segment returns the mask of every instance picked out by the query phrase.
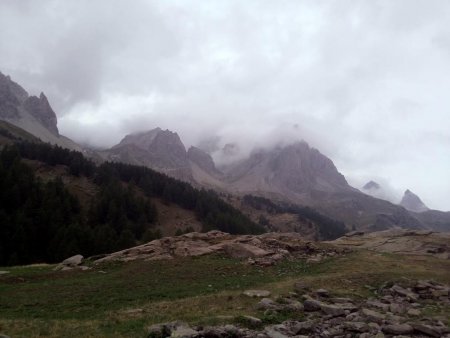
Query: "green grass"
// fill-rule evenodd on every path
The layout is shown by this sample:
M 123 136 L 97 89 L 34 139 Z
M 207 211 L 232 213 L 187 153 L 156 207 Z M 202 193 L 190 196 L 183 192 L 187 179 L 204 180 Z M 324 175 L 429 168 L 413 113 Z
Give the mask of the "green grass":
M 389 255 L 360 251 L 345 256 L 328 259 L 319 264 L 307 265 L 302 260 L 285 260 L 276 266 L 264 268 L 246 265 L 239 261 L 219 256 L 210 256 L 161 261 L 117 263 L 104 264 L 87 271 L 56 272 L 51 265 L 4 268 L 9 274 L 0 276 L 0 331 L 13 337 L 144 337 L 146 327 L 154 323 L 181 320 L 194 324 L 216 324 L 238 322 L 241 315 L 252 315 L 261 318 L 264 323 L 280 322 L 292 316 L 300 318 L 300 314 L 282 313 L 274 315 L 261 313 L 254 308 L 257 300 L 242 295 L 242 290 L 252 288 L 266 289 L 272 292 L 274 298 L 292 291 L 294 281 L 301 279 L 313 289 L 325 287 L 337 295 L 348 295 L 366 297 L 374 294 L 367 286 L 378 287 L 387 280 L 401 280 L 405 278 L 432 278 L 446 283 L 450 283 L 450 262 L 429 257 Z M 140 308 L 140 311 L 127 311 Z M 444 309 L 443 315 L 449 312 Z
M 121 263 L 103 265 L 88 271 L 54 272 L 51 266 L 43 267 L 13 268 L 10 275 L 0 278 L 0 317 L 5 318 L 77 319 L 92 319 L 103 315 L 107 312 L 126 307 L 133 308 L 142 306 L 149 302 L 166 301 L 196 296 L 213 294 L 225 290 L 239 290 L 275 281 L 281 276 L 293 276 L 305 272 L 305 264 L 297 262 L 283 264 L 276 268 L 264 269 L 244 265 L 238 261 L 217 256 L 197 258 L 187 258 L 179 260 Z

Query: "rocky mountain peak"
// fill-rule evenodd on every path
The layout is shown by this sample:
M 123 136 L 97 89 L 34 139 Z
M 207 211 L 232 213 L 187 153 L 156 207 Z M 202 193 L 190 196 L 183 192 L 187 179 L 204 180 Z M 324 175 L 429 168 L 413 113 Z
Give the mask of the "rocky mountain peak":
M 218 170 L 217 169 L 213 160 L 211 156 L 207 153 L 199 148 L 192 146 L 188 149 L 187 156 L 188 154 L 188 159 L 210 175 L 216 176 L 218 175 L 222 175 L 222 173 Z
M 26 99 L 24 103 L 24 107 L 29 113 L 46 127 L 50 131 L 56 135 L 60 135 L 57 126 L 57 118 L 55 113 L 51 107 L 45 94 L 41 92 L 40 97 L 31 96 Z
M 363 190 L 379 190 L 381 187 L 378 183 L 372 180 L 368 182 L 363 186 Z
M 308 143 L 301 141 L 277 150 L 272 154 L 273 158 L 273 163 L 275 172 L 286 181 L 285 183 L 301 191 L 312 189 L 316 190 L 333 191 L 337 188 L 349 187 L 343 175 L 339 173 L 333 162 L 329 158 L 322 154 L 317 149 L 309 147 Z
M 20 86 L 17 83 L 13 82 L 9 76 L 6 76 L 0 72 L 0 118 L 5 119 L 16 119 L 20 117 L 19 107 L 28 96 L 28 93 Z
M 119 144 L 114 147 L 117 147 L 133 144 L 143 150 L 148 150 L 150 147 L 157 134 L 162 131 L 161 128 L 158 127 L 156 128 L 148 131 L 130 134 L 126 135 L 120 142 Z
M 254 151 L 247 160 L 242 161 L 233 167 L 227 168 L 227 172 L 233 182 L 234 186 L 239 190 L 252 191 L 267 191 L 286 194 L 310 194 L 315 191 L 330 192 L 351 189 L 343 175 L 338 172 L 332 161 L 316 149 L 312 148 L 305 142 L 301 141 L 287 146 L 274 148 L 274 149 Z
M 178 134 L 169 130 L 163 130 L 159 127 L 148 131 L 130 134 L 125 136 L 119 144 L 104 152 L 107 160 L 119 161 L 132 164 L 147 166 L 165 173 L 177 178 L 189 180 L 191 175 L 191 171 L 186 150 Z
M 418 196 L 408 189 L 405 192 L 400 204 L 402 206 L 406 209 L 410 211 L 417 212 L 423 212 L 429 210 L 429 209 L 422 201 Z

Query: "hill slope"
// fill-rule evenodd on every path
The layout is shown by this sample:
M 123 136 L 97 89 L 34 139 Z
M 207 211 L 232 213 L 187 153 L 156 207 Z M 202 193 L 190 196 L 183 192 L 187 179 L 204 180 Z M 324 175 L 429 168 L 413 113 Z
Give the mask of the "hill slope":
M 1 265 L 36 262 L 52 262 L 77 253 L 88 255 L 105 253 L 135 245 L 140 242 L 149 240 L 158 236 L 157 228 L 159 210 L 156 205 L 166 204 L 177 204 L 180 216 L 187 217 L 188 221 L 177 220 L 181 230 L 201 224 L 202 230 L 218 229 L 232 233 L 260 233 L 264 231 L 262 227 L 254 223 L 235 208 L 223 201 L 215 193 L 193 188 L 192 186 L 146 168 L 116 163 L 104 163 L 98 167 L 84 157 L 81 153 L 40 143 L 20 143 L 15 146 L 7 146 L 0 153 L 0 259 Z M 85 185 L 77 185 L 78 191 L 68 189 L 74 181 Z

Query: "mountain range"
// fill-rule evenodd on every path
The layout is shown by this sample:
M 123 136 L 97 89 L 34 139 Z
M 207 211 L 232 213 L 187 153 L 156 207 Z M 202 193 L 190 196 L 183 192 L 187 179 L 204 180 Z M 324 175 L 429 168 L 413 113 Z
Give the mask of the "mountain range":
M 147 131 L 127 135 L 116 145 L 109 149 L 88 152 L 101 161 L 120 162 L 148 167 L 201 188 L 213 189 L 219 192 L 239 197 L 247 195 L 261 196 L 277 202 L 289 203 L 311 207 L 328 216 L 345 223 L 348 229 L 354 229 L 372 231 L 395 227 L 414 228 L 428 228 L 442 230 L 450 230 L 450 213 L 429 210 L 418 197 L 408 190 L 399 206 L 366 193 L 379 190 L 380 186 L 375 182 L 368 182 L 361 191 L 351 186 L 330 159 L 303 140 L 282 146 L 276 144 L 271 148 L 253 150 L 248 157 L 217 167 L 211 155 L 199 147 L 191 147 L 187 149 L 177 133 L 159 128 L 155 128 Z M 19 85 L 6 76 L 0 73 L 0 119 L 19 127 L 43 141 L 74 150 L 82 150 L 82 146 L 59 134 L 56 115 L 43 92 L 39 97 L 31 96 Z M 227 144 L 222 151 L 228 153 L 235 148 Z

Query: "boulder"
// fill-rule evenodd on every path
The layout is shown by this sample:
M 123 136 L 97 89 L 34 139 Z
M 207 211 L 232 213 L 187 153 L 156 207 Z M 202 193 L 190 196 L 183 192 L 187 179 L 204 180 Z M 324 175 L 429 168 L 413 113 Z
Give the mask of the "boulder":
M 350 331 L 359 333 L 368 332 L 370 329 L 369 325 L 363 322 L 345 322 L 344 325 L 346 329 Z
M 390 290 L 399 295 L 407 298 L 410 300 L 414 301 L 418 300 L 418 295 L 411 291 L 401 287 L 402 286 L 395 285 L 393 286 L 392 286 Z
M 65 266 L 72 267 L 74 267 L 80 265 L 83 261 L 84 257 L 82 255 L 78 254 L 79 255 L 75 255 L 64 260 L 61 264 Z
M 376 300 L 374 301 L 367 301 L 366 304 L 371 307 L 374 308 L 379 309 L 377 310 L 388 311 L 389 309 L 389 304 L 386 304 Z
M 315 321 L 309 320 L 301 322 L 297 322 L 293 325 L 292 326 L 292 331 L 296 334 L 307 334 L 313 331 L 317 325 Z
M 375 311 L 365 308 L 364 307 L 361 311 L 362 315 L 364 315 L 369 321 L 374 322 L 379 324 L 380 323 L 384 320 L 386 319 L 386 317 L 385 315 Z
M 319 311 L 321 310 L 322 304 L 321 302 L 313 299 L 306 299 L 303 304 L 305 312 L 306 311 L 311 312 L 315 311 Z
M 431 337 L 441 337 L 440 330 L 430 325 L 420 324 L 413 324 L 414 331 L 421 333 Z

